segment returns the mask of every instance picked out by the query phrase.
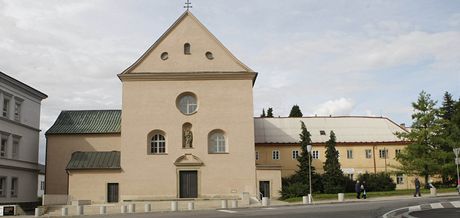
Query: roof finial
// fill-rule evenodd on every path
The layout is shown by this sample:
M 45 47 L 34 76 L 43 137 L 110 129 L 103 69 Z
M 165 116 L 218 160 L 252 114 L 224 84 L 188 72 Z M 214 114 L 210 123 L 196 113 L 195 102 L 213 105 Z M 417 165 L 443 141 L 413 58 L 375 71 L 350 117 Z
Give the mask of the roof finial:
M 186 0 L 184 8 L 186 8 L 186 9 L 188 12 L 191 7 L 192 9 L 192 4 L 191 6 L 192 2 L 191 4 L 190 0 Z

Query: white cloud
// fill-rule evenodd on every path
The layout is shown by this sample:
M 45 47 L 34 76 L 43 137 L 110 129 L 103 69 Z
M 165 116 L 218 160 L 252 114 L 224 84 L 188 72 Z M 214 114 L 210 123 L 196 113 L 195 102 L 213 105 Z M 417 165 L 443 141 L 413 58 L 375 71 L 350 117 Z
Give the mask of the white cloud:
M 338 98 L 340 99 L 330 100 L 319 105 L 318 106 L 316 110 L 314 112 L 315 115 L 350 115 L 354 108 L 355 104 L 353 100 L 344 98 Z

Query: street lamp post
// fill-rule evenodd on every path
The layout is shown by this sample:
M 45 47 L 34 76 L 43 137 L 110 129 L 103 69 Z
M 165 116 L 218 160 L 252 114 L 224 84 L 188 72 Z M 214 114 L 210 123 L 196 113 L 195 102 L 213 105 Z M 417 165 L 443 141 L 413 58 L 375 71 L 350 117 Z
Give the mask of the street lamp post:
M 453 150 L 456 157 L 455 161 L 457 170 L 457 189 L 460 195 L 460 183 L 459 168 L 460 160 L 459 156 L 460 152 L 460 148 L 457 148 L 453 149 Z
M 312 202 L 312 192 L 311 175 L 311 155 L 312 145 L 307 145 L 307 149 L 309 160 L 308 158 L 309 162 L 309 198 L 308 196 L 309 204 L 313 203 Z

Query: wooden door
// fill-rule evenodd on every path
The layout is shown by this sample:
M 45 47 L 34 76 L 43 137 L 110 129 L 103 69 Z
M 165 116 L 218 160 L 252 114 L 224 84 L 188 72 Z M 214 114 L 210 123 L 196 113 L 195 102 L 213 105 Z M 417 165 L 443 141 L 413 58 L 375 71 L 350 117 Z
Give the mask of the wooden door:
M 198 184 L 197 171 L 180 171 L 179 174 L 179 186 L 180 198 L 197 198 L 198 196 Z
M 119 187 L 118 183 L 108 183 L 107 190 L 107 202 L 111 203 L 118 202 L 119 200 Z

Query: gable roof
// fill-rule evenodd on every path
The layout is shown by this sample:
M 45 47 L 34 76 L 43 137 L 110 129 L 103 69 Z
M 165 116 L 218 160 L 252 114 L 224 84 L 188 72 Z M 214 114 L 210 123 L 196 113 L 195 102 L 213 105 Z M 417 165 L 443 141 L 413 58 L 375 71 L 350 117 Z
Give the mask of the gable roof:
M 199 32 L 204 34 L 212 40 L 208 42 L 216 45 L 222 50 L 225 55 L 229 57 L 229 62 L 233 62 L 235 65 L 239 66 L 239 70 L 233 70 L 231 71 L 245 72 L 249 72 L 254 73 L 254 71 L 240 61 L 219 41 L 190 11 L 185 11 L 167 30 L 166 32 L 162 34 L 158 40 L 136 61 L 119 75 L 119 77 L 125 74 L 130 74 L 149 57 L 152 53 L 156 49 L 178 28 L 183 26 L 186 21 L 190 21 L 189 24 L 193 24 L 196 28 L 194 30 L 199 29 Z M 202 72 L 208 70 L 195 70 L 187 70 L 187 72 L 192 71 Z M 181 42 L 174 41 L 178 46 L 182 46 Z M 170 65 L 174 67 L 178 65 L 177 63 Z M 159 55 L 154 57 L 159 60 Z M 202 54 L 202 58 L 205 58 L 204 53 Z M 157 62 L 160 63 L 167 63 L 168 59 L 166 62 Z M 199 64 L 198 64 L 200 67 L 205 67 Z M 142 73 L 147 73 L 145 72 L 139 72 Z M 186 27 L 184 29 L 188 30 Z M 200 40 L 205 40 L 201 38 Z M 149 71 L 148 73 L 153 73 Z
M 395 136 L 394 132 L 403 132 L 407 131 L 389 119 L 384 117 L 347 116 L 335 116 L 331 117 L 313 117 L 291 118 L 255 118 L 255 143 L 299 143 L 299 135 L 301 132 L 301 125 L 300 121 L 303 121 L 311 135 L 312 143 L 324 143 L 329 139 L 330 131 L 334 131 L 338 142 L 346 143 L 391 142 L 396 142 L 403 141 Z M 320 131 L 324 131 L 325 135 L 321 135 Z
M 120 151 L 111 151 L 107 152 L 74 152 L 65 170 L 71 170 L 92 169 L 121 169 L 120 162 Z
M 121 133 L 121 110 L 82 110 L 80 111 L 62 111 L 53 125 L 46 133 L 46 135 L 57 134 L 89 134 L 112 133 Z

